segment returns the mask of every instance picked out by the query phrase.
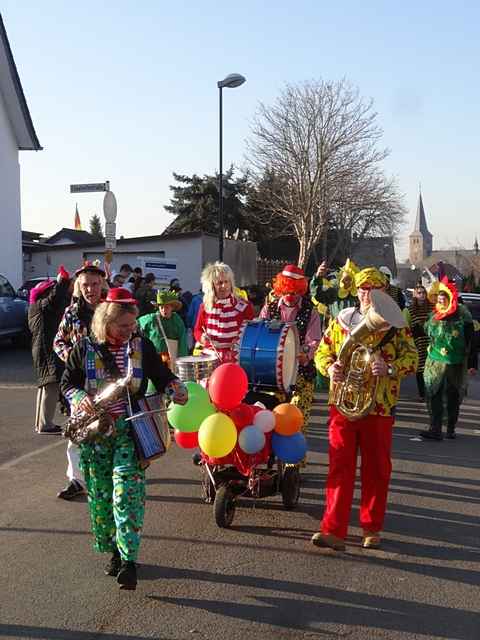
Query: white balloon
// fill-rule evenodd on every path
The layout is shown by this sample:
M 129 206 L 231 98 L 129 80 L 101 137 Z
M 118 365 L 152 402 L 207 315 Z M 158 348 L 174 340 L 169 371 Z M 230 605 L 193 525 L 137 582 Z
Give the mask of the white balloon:
M 254 417 L 253 424 L 265 433 L 272 431 L 274 429 L 276 420 L 273 412 L 265 409 L 260 411 L 256 413 Z

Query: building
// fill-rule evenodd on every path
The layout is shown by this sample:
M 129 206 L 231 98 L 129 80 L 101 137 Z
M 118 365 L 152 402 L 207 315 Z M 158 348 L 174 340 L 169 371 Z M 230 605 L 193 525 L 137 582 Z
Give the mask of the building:
M 179 279 L 183 289 L 195 292 L 200 289 L 200 274 L 204 266 L 218 259 L 218 236 L 199 232 L 183 233 L 118 239 L 112 262 L 112 271 L 118 271 L 123 263 L 129 263 L 133 268 L 139 266 L 143 268 L 144 273 L 151 271 L 159 275 L 158 284 L 168 284 L 169 280 L 175 277 Z M 42 242 L 30 242 L 23 247 L 25 268 L 24 279 L 56 275 L 61 264 L 72 273 L 86 260 L 104 260 L 104 240 L 79 240 L 65 231 L 71 231 L 63 229 L 52 237 Z M 255 242 L 225 239 L 224 250 L 224 259 L 233 269 L 237 283 L 243 287 L 257 282 L 256 266 L 257 260 L 257 250 Z M 73 232 L 78 234 L 86 232 Z
M 35 131 L 18 73 L 1 14 L 0 15 L 0 218 L 2 222 L 2 232 L 0 238 L 0 273 L 6 276 L 14 287 L 19 287 L 22 280 L 22 251 L 19 150 L 33 150 L 37 151 L 42 149 Z
M 442 273 L 458 281 L 460 277 L 464 279 L 472 277 L 477 283 L 480 279 L 480 258 L 478 241 L 475 237 L 472 249 L 457 248 L 433 250 L 433 235 L 429 232 L 422 196 L 420 192 L 414 229 L 409 236 L 409 257 L 406 263 L 399 265 L 399 279 L 402 287 L 413 287 L 417 281 L 424 280 L 427 285 L 431 273 L 435 276 Z

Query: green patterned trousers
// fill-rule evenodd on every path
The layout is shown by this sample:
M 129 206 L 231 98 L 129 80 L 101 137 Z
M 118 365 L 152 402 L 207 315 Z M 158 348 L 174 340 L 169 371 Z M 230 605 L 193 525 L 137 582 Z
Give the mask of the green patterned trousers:
M 92 531 L 94 536 L 94 549 L 99 552 L 113 552 L 117 547 L 123 561 L 136 561 L 140 542 L 141 530 L 143 525 L 145 506 L 145 472 L 140 468 L 128 424 L 121 418 L 115 421 L 116 436 L 104 438 L 98 442 L 81 445 L 81 466 L 86 482 Z

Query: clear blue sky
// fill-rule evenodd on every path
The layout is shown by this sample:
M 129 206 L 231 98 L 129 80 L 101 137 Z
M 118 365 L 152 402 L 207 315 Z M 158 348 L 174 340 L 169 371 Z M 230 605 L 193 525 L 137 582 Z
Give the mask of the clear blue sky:
M 272 103 L 285 84 L 320 78 L 333 80 L 345 77 L 358 87 L 364 97 L 373 98 L 390 156 L 385 165 L 386 173 L 396 176 L 410 214 L 404 235 L 412 228 L 421 181 L 425 209 L 435 248 L 459 245 L 470 248 L 477 233 L 480 237 L 478 171 L 480 86 L 478 81 L 480 5 L 477 1 L 363 2 L 328 3 L 311 0 L 227 3 L 210 0 L 170 2 L 145 0 L 69 3 L 61 1 L 2 0 L 2 13 L 36 130 L 44 152 L 22 152 L 22 228 L 51 234 L 63 226 L 72 227 L 77 201 L 84 229 L 92 213 L 102 214 L 102 194 L 69 195 L 70 183 L 110 180 L 118 202 L 118 233 L 126 236 L 159 234 L 170 220 L 162 207 L 169 202 L 172 173 L 212 173 L 218 168 L 218 80 L 235 71 L 246 76 L 248 82 L 238 89 L 224 91 L 224 166 L 244 164 L 245 142 L 258 102 Z M 400 245 L 400 258 L 406 253 Z

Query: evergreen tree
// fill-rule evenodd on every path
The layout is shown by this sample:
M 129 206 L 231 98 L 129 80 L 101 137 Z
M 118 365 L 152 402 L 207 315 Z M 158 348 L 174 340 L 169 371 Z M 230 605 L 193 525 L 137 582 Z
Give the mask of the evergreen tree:
M 103 238 L 104 236 L 102 228 L 101 221 L 98 215 L 95 214 L 90 217 L 89 223 L 90 233 L 96 238 Z

